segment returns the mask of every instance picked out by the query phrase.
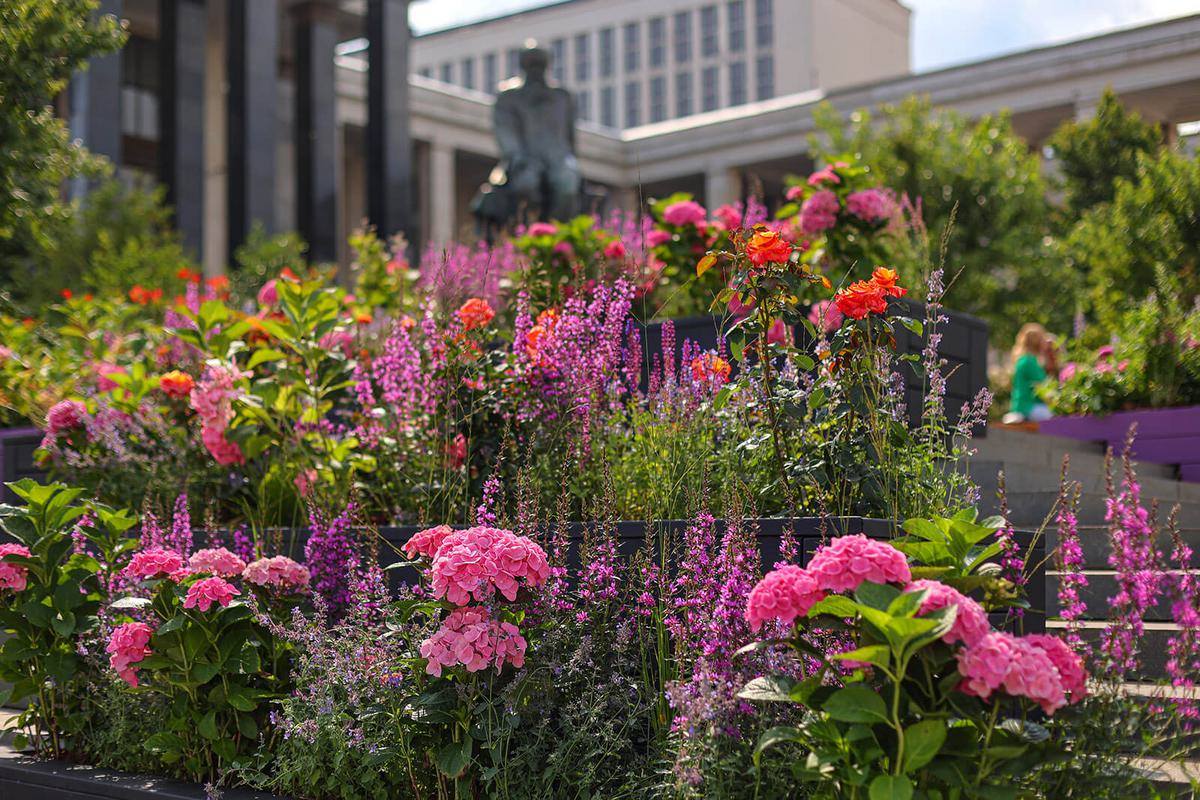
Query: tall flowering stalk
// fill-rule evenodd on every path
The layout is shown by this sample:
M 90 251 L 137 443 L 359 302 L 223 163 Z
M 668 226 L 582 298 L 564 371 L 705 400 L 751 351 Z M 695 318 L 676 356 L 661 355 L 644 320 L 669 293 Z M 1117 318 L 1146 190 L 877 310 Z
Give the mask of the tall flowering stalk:
M 1000 559 L 1001 577 L 1008 581 L 1018 591 L 1026 583 L 1025 563 L 1010 520 L 1004 475 L 1001 471 L 999 477 L 999 491 L 1000 513 L 1003 523 L 995 535 L 1000 548 Z M 1008 613 L 1019 620 L 1023 615 L 1023 608 L 1011 608 Z
M 1135 476 L 1130 458 L 1130 447 L 1133 433 L 1132 428 L 1122 457 L 1123 475 L 1120 492 L 1114 490 L 1109 469 L 1109 496 L 1106 502 L 1106 515 L 1111 543 L 1109 562 L 1116 572 L 1118 592 L 1108 600 L 1113 620 L 1104 633 L 1101 650 L 1111 666 L 1123 675 L 1138 667 L 1138 645 L 1144 633 L 1144 619 L 1146 612 L 1157 602 L 1162 582 L 1161 560 L 1154 542 L 1155 533 L 1150 512 L 1141 503 L 1141 488 Z
M 1176 567 L 1171 582 L 1172 618 L 1178 629 L 1168 640 L 1167 673 L 1174 687 L 1190 691 L 1190 696 L 1176 701 L 1176 708 L 1185 721 L 1186 730 L 1193 731 L 1200 723 L 1200 706 L 1197 702 L 1195 689 L 1200 683 L 1200 581 L 1191 565 L 1193 552 L 1181 535 L 1174 512 L 1169 523 L 1172 546 L 1171 560 Z
M 311 587 L 324 598 L 332 611 L 339 612 L 345 608 L 351 599 L 352 581 L 356 566 L 356 548 L 353 532 L 356 507 L 352 500 L 342 513 L 331 522 L 327 522 L 323 516 L 315 507 L 310 510 L 310 534 L 305 546 L 305 558 L 312 577 Z
M 1077 514 L 1080 490 L 1077 484 L 1070 488 L 1065 479 L 1066 463 L 1064 459 L 1064 479 L 1061 483 L 1056 518 L 1057 533 L 1056 566 L 1059 574 L 1058 583 L 1058 595 L 1059 615 L 1066 623 L 1066 641 L 1074 651 L 1086 656 L 1091 649 L 1080 635 L 1083 627 L 1081 620 L 1088 609 L 1080 594 L 1088 587 L 1088 580 L 1084 570 L 1085 562 L 1079 537 Z

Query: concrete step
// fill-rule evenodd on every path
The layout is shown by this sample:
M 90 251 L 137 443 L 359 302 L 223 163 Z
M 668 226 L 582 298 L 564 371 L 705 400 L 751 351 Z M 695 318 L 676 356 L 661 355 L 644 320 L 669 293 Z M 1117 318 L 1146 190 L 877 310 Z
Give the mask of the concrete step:
M 1104 475 L 1105 448 L 1099 444 L 1023 431 L 1003 428 L 989 428 L 985 438 L 974 440 L 972 445 L 976 452 L 975 459 L 986 461 L 998 461 L 1048 469 L 1057 474 L 1061 466 L 1064 455 L 1069 455 L 1072 463 L 1072 473 L 1082 474 L 1094 472 L 1100 476 Z M 1148 477 L 1175 479 L 1177 470 L 1174 466 L 1142 462 L 1137 464 L 1138 474 Z
M 1148 621 L 1144 623 L 1145 632 L 1137 646 L 1140 668 L 1125 679 L 1156 681 L 1165 676 L 1169 642 L 1172 635 L 1177 629 L 1173 624 L 1159 621 Z M 1096 621 L 1087 621 L 1082 623 L 1081 637 L 1092 646 L 1094 650 L 1098 649 L 1104 631 L 1111 623 Z M 1066 624 L 1059 620 L 1049 620 L 1046 625 L 1047 633 L 1063 634 L 1066 630 Z
M 1089 584 L 1079 592 L 1081 601 L 1087 606 L 1086 618 L 1099 621 L 1107 620 L 1110 613 L 1109 599 L 1118 593 L 1118 584 L 1115 571 L 1089 571 L 1085 574 Z M 1169 623 L 1173 621 L 1171 609 L 1173 598 L 1164 586 L 1155 605 L 1143 615 L 1143 620 Z M 1046 611 L 1049 616 L 1057 616 L 1061 610 L 1058 601 L 1059 580 L 1060 573 L 1048 570 L 1046 578 Z
M 1108 570 L 1110 566 L 1108 559 L 1111 549 L 1109 533 L 1105 524 L 1096 526 L 1080 526 L 1078 530 L 1080 546 L 1083 556 L 1085 569 Z M 1188 565 L 1200 571 L 1200 530 L 1189 529 L 1180 531 L 1181 537 L 1192 550 L 1192 557 Z M 1173 548 L 1173 543 L 1167 532 L 1160 532 L 1155 540 L 1156 547 L 1163 558 L 1164 566 L 1176 569 L 1179 565 L 1170 558 Z M 1057 546 L 1057 529 L 1050 529 L 1045 532 L 1047 552 L 1052 552 Z

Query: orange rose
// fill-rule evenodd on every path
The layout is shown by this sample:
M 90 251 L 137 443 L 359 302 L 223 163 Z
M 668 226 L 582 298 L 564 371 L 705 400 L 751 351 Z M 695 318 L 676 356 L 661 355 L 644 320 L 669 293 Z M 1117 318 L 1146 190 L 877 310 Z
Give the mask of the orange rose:
M 884 288 L 872 281 L 858 281 L 846 289 L 837 293 L 835 297 L 835 303 L 837 307 L 844 315 L 853 319 L 863 319 L 870 313 L 884 313 L 887 307 L 886 292 Z
M 731 366 L 729 362 L 714 353 L 707 353 L 699 356 L 692 361 L 691 367 L 694 380 L 701 382 L 709 380 L 721 383 L 727 382 L 731 373 Z
M 872 275 L 871 281 L 879 287 L 885 295 L 889 295 L 895 297 L 903 297 L 907 292 L 907 290 L 896 285 L 898 277 L 897 271 L 883 267 L 877 267 L 874 271 Z
M 182 398 L 190 394 L 195 384 L 194 379 L 188 374 L 175 369 L 161 376 L 159 385 L 163 392 L 171 397 Z
M 779 233 L 763 229 L 756 231 L 747 245 L 746 252 L 751 262 L 757 266 L 762 266 L 767 263 L 777 263 L 786 264 L 790 259 L 793 249 L 791 244 L 781 237 Z
M 456 313 L 464 326 L 464 330 L 468 331 L 485 326 L 494 318 L 495 312 L 485 299 L 478 298 L 471 298 L 463 304 Z

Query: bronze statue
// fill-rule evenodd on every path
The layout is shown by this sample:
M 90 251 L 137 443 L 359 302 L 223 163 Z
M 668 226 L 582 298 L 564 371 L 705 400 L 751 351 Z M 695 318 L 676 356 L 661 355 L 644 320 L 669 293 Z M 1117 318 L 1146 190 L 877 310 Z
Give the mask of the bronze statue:
M 568 220 L 578 213 L 581 179 L 575 155 L 575 115 L 573 98 L 568 90 L 547 83 L 546 74 L 550 58 L 548 51 L 531 44 L 522 52 L 519 63 L 525 77 L 513 80 L 499 95 L 494 106 L 494 124 L 502 160 L 473 203 L 473 209 L 484 225 L 502 225 L 513 220 L 520 208 L 537 209 L 537 219 Z

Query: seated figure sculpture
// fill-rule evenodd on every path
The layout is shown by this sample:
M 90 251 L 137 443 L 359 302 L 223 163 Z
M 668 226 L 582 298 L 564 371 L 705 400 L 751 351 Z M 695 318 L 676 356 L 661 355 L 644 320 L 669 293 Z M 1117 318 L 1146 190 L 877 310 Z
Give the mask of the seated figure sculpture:
M 531 44 L 521 53 L 519 64 L 525 76 L 512 82 L 498 95 L 494 109 L 495 132 L 502 159 L 489 182 L 472 205 L 484 224 L 504 224 L 512 220 L 519 208 L 536 209 L 538 219 L 568 220 L 577 213 L 581 184 L 581 178 L 575 155 L 575 119 L 573 99 L 567 90 L 548 83 L 546 77 L 550 57 L 546 50 Z

